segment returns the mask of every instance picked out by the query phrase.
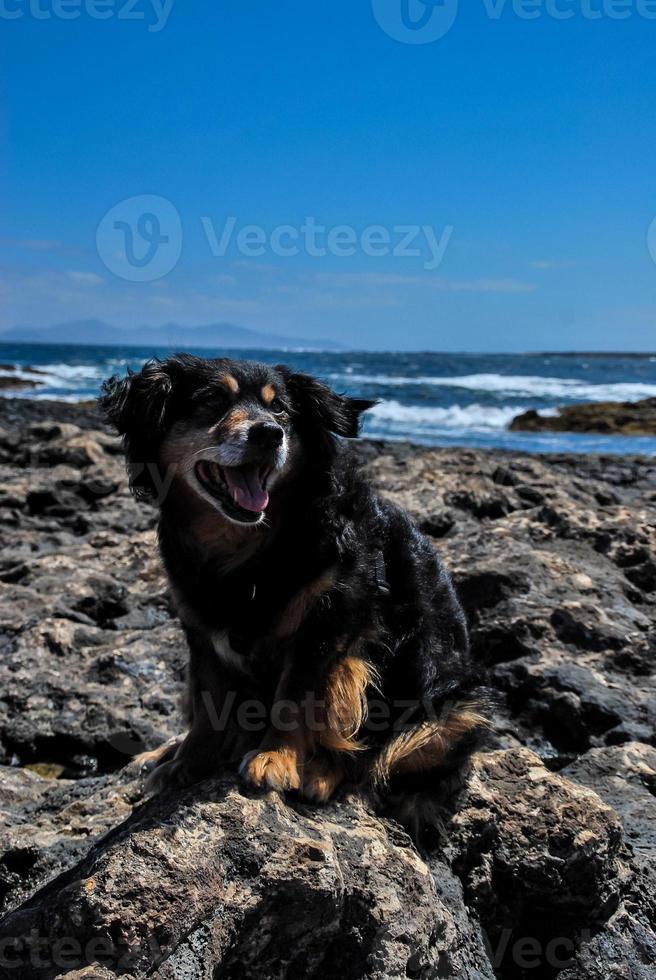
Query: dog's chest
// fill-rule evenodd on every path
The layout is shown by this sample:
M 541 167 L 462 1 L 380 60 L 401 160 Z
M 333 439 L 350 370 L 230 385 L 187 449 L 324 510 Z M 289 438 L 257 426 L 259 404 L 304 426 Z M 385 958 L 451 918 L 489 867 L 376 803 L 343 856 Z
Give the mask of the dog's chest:
M 284 604 L 270 585 L 266 589 L 252 581 L 237 589 L 233 586 L 230 590 L 222 583 L 216 589 L 213 602 L 192 602 L 177 589 L 172 589 L 177 611 L 183 623 L 192 633 L 203 638 L 202 645 L 215 656 L 217 665 L 231 675 L 266 684 L 277 662 L 277 643 L 272 630 Z

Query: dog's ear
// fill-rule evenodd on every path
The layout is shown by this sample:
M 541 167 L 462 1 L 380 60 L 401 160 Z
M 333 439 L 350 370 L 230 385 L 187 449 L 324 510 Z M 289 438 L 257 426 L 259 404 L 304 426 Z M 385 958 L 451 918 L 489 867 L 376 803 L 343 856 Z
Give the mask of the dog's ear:
M 119 434 L 129 439 L 133 437 L 137 428 L 146 436 L 157 437 L 164 425 L 167 402 L 173 388 L 173 381 L 164 363 L 154 360 L 146 363 L 139 373 L 129 371 L 125 378 L 112 377 L 104 382 L 99 402 L 100 408 L 106 420 L 112 424 Z
M 282 365 L 276 369 L 284 375 L 287 389 L 291 396 L 295 412 L 301 424 L 317 426 L 329 432 L 348 438 L 354 438 L 358 435 L 362 413 L 375 405 L 375 401 L 364 399 L 346 397 L 336 393 L 331 388 L 309 375 L 299 372 L 292 372 Z
M 101 411 L 106 419 L 123 438 L 131 489 L 138 498 L 151 498 L 155 492 L 153 478 L 157 461 L 157 451 L 159 443 L 165 432 L 168 412 L 175 387 L 183 366 L 177 359 L 173 358 L 166 361 L 151 360 L 137 373 L 130 371 L 125 378 L 112 377 L 103 384 L 99 404 Z

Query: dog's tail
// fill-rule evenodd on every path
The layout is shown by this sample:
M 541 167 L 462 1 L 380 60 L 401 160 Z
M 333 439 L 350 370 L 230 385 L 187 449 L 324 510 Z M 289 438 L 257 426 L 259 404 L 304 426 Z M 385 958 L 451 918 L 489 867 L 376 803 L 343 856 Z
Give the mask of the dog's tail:
M 472 698 L 447 707 L 439 718 L 421 720 L 410 728 L 395 735 L 385 744 L 374 758 L 371 768 L 371 784 L 378 789 L 387 787 L 394 777 L 427 772 L 452 767 L 456 759 L 473 750 L 482 733 L 489 728 L 490 720 L 485 708 L 487 703 L 481 698 Z

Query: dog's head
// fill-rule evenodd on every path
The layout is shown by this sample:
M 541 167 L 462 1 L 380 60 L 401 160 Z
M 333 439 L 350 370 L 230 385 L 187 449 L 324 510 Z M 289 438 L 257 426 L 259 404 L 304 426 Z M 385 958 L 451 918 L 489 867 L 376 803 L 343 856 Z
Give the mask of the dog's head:
M 121 379 L 114 377 L 105 383 L 100 401 L 103 412 L 124 438 L 132 489 L 138 497 L 155 498 L 160 504 L 172 480 L 228 520 L 240 524 L 258 524 L 263 518 L 276 483 L 295 468 L 302 454 L 325 456 L 334 452 L 334 436 L 357 437 L 360 415 L 374 402 L 343 397 L 312 377 L 282 366 L 272 367 L 254 362 L 225 359 L 210 360 L 184 354 L 148 362 L 141 371 Z

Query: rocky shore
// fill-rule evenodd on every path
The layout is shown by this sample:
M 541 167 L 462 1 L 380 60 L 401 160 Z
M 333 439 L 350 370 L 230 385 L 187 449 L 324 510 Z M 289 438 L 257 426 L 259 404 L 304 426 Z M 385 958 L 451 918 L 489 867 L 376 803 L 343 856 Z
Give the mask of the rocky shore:
M 92 978 L 453 978 L 457 980 L 649 980 L 656 962 L 656 630 L 656 460 L 613 457 L 533 456 L 362 442 L 361 461 L 379 489 L 411 512 L 453 571 L 470 619 L 472 642 L 502 698 L 490 746 L 460 772 L 435 785 L 430 826 L 415 847 L 388 802 L 363 797 L 350 788 L 325 808 L 249 792 L 229 773 L 187 791 L 146 799 L 137 755 L 179 732 L 177 708 L 186 653 L 157 558 L 153 510 L 129 496 L 119 446 L 90 406 L 0 399 L 0 904 L 0 978 Z
M 37 377 L 45 372 L 29 366 L 18 369 L 13 363 L 0 363 L 0 390 L 10 390 L 15 391 L 19 394 L 27 389 L 32 389 L 44 386 L 43 382 Z M 25 377 L 26 374 L 32 377 Z
M 557 415 L 542 415 L 534 410 L 526 411 L 512 420 L 509 427 L 511 431 L 533 431 L 572 432 L 629 435 L 656 435 L 656 398 L 648 398 L 635 402 L 615 402 L 585 403 L 566 406 L 559 409 Z

